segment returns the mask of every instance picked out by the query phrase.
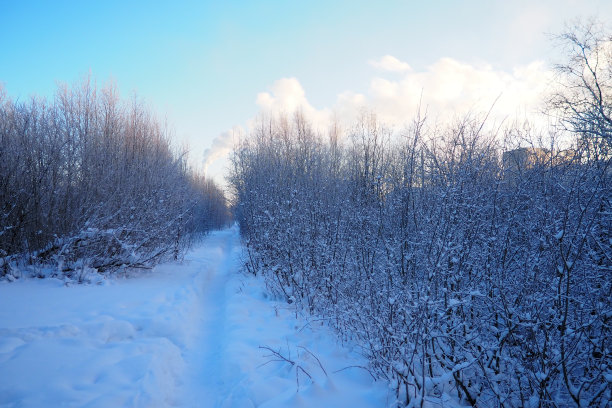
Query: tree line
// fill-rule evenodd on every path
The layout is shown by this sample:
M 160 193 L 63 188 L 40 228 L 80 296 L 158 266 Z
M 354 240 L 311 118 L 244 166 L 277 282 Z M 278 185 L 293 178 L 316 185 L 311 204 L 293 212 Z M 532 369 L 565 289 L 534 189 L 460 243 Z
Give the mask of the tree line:
M 525 125 L 490 131 L 485 116 L 471 115 L 447 124 L 430 123 L 425 114 L 417 113 L 409 126 L 394 132 L 368 111 L 344 131 L 334 124 L 325 135 L 315 131 L 303 114 L 262 118 L 249 136 L 235 149 L 230 179 L 235 201 L 235 214 L 247 248 L 246 268 L 254 274 L 262 274 L 273 294 L 333 326 L 341 340 L 357 344 L 370 362 L 371 375 L 392 382 L 400 406 L 423 406 L 427 398 L 437 402 L 449 397 L 474 406 L 536 407 L 541 406 L 606 406 L 612 397 L 610 349 L 612 336 L 612 166 L 612 56 L 604 44 L 612 39 L 584 28 L 560 37 L 569 50 L 569 61 L 559 68 L 563 87 L 549 99 L 551 112 L 559 115 L 559 123 L 542 134 Z
M 89 77 L 72 87 L 60 85 L 53 99 L 32 98 L 24 102 L 12 100 L 0 86 L 0 274 L 4 275 L 33 266 L 45 265 L 50 268 L 33 267 L 39 274 L 72 275 L 86 268 L 93 268 L 100 272 L 114 271 L 126 267 L 148 267 L 163 259 L 180 256 L 188 243 L 196 235 L 224 225 L 228 220 L 228 212 L 223 191 L 211 181 L 195 174 L 188 166 L 186 152 L 172 148 L 170 130 L 136 97 L 127 101 L 121 100 L 117 89 L 113 84 L 98 89 Z

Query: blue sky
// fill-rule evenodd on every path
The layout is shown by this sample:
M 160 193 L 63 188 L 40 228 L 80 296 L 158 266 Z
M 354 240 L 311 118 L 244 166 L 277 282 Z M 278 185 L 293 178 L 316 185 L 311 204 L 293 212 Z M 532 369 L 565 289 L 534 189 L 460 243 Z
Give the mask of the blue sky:
M 126 98 L 134 91 L 168 119 L 175 129 L 178 142 L 190 144 L 193 162 L 198 162 L 206 148 L 221 134 L 236 125 L 243 125 L 262 109 L 260 92 L 268 92 L 273 99 L 287 83 L 278 83 L 284 78 L 293 78 L 290 88 L 306 94 L 300 97 L 318 111 L 341 106 L 338 95 L 359 95 L 368 102 L 381 101 L 381 91 L 394 93 L 383 102 L 391 106 L 395 98 L 406 97 L 406 78 L 417 81 L 425 93 L 434 87 L 438 76 L 457 68 L 474 80 L 488 73 L 508 73 L 537 61 L 551 62 L 558 58 L 546 33 L 557 33 L 574 18 L 597 16 L 603 20 L 612 15 L 612 1 L 538 1 L 303 1 L 48 1 L 0 0 L 0 79 L 11 97 L 24 98 L 34 94 L 51 97 L 58 81 L 72 83 L 90 72 L 101 84 L 112 78 Z M 375 62 L 387 55 L 410 65 L 410 74 L 381 68 Z M 223 174 L 222 163 L 212 167 L 216 178 Z M 284 99 L 278 96 L 275 104 L 283 103 Z

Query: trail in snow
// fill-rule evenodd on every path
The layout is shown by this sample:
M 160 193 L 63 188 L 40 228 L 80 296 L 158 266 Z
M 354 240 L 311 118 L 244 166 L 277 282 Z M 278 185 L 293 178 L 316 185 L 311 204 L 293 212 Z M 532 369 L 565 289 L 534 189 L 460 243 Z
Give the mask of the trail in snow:
M 335 372 L 346 367 L 365 364 L 357 354 L 336 344 L 334 336 L 325 327 L 302 320 L 284 303 L 268 299 L 263 282 L 258 278 L 239 273 L 242 251 L 236 227 L 210 234 L 201 245 L 189 252 L 182 264 L 171 263 L 160 266 L 137 278 L 108 280 L 105 285 L 68 285 L 58 280 L 25 280 L 12 283 L 0 282 L 0 407 L 82 406 L 87 407 L 372 407 L 388 406 L 393 402 L 384 383 L 374 383 L 366 371 L 354 368 Z M 269 356 L 260 346 L 268 346 L 296 362 L 295 366 Z M 296 369 L 297 365 L 309 373 L 312 380 Z M 313 356 L 320 360 L 323 370 Z
M 186 352 L 186 360 L 190 362 L 190 368 L 187 378 L 190 389 L 186 390 L 185 395 L 192 400 L 186 401 L 189 406 L 218 406 L 217 402 L 224 387 L 224 380 L 227 376 L 224 359 L 226 335 L 226 321 L 227 299 L 226 294 L 228 282 L 240 267 L 240 259 L 241 249 L 239 240 L 235 228 L 226 231 L 218 232 L 208 239 L 206 243 L 190 253 L 184 261 L 189 264 L 197 265 L 201 268 L 199 285 L 202 285 L 202 295 L 200 299 L 200 307 L 205 312 L 200 324 L 201 329 L 194 340 L 197 346 Z

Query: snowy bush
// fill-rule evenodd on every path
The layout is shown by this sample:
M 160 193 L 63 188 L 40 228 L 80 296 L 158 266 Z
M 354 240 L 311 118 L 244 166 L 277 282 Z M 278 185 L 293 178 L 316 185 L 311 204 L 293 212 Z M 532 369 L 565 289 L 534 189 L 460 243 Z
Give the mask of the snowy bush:
M 129 103 L 121 102 L 114 86 L 98 89 L 87 79 L 72 88 L 61 86 L 52 102 L 34 98 L 27 102 L 13 102 L 0 90 L 0 257 L 21 258 L 21 263 L 62 263 L 63 272 L 71 273 L 75 261 L 83 262 L 101 272 L 111 271 L 124 266 L 149 266 L 165 257 L 179 257 L 190 237 L 227 223 L 227 212 L 223 192 L 210 181 L 194 175 L 187 165 L 185 152 L 173 152 L 168 131 L 136 98 Z M 0 276 L 8 273 L 8 258 L 0 271 Z
M 336 153 L 311 132 L 303 145 L 299 137 L 299 117 L 285 140 L 282 127 L 264 129 L 236 151 L 233 179 L 237 198 L 237 215 L 248 249 L 248 270 L 265 275 L 271 290 L 288 301 L 328 320 L 343 338 L 356 340 L 370 360 L 375 374 L 394 382 L 407 405 L 448 393 L 470 404 L 519 406 L 552 404 L 578 396 L 580 404 L 600 404 L 610 397 L 609 369 L 610 305 L 610 173 L 607 165 L 586 161 L 579 148 L 573 158 L 559 163 L 550 157 L 517 174 L 508 174 L 501 165 L 501 153 L 492 136 L 480 134 L 481 122 L 469 119 L 424 140 L 421 123 L 415 125 L 403 146 L 377 146 L 376 132 L 386 132 L 377 124 Z M 380 149 L 380 161 L 367 155 Z
M 291 120 L 284 117 L 265 119 L 235 151 L 231 180 L 236 200 L 236 214 L 248 251 L 247 269 L 265 276 L 270 290 L 290 303 L 328 321 L 341 338 L 360 344 L 374 374 L 395 384 L 400 405 L 421 406 L 426 399 L 443 401 L 449 397 L 476 406 L 606 406 L 612 397 L 611 333 L 612 321 L 612 239 L 611 131 L 609 94 L 605 94 L 598 111 L 579 112 L 576 120 L 567 117 L 565 130 L 550 129 L 551 139 L 545 146 L 536 142 L 543 139 L 528 128 L 509 127 L 504 134 L 484 130 L 483 119 L 472 116 L 448 125 L 430 125 L 418 115 L 410 127 L 394 134 L 367 113 L 341 138 L 334 127 L 326 139 L 314 131 L 298 111 Z M 557 142 L 569 130 L 574 137 L 571 148 Z M 518 149 L 518 139 L 533 144 Z

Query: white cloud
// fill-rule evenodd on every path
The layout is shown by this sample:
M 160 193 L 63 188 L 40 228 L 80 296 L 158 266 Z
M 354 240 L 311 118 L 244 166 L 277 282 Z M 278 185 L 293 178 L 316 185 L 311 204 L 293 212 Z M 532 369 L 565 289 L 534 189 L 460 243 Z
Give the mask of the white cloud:
M 541 63 L 534 63 L 524 67 L 520 67 L 511 72 L 496 70 L 489 66 L 478 67 L 448 58 L 442 58 L 422 72 L 409 73 L 397 81 L 385 81 L 377 78 L 371 82 L 370 91 L 372 105 L 388 120 L 395 123 L 400 123 L 410 117 L 417 108 L 421 95 L 423 105 L 436 116 L 445 116 L 460 115 L 470 111 L 487 111 L 497 99 L 493 113 L 499 117 L 513 116 L 517 109 L 525 109 L 530 112 L 538 109 L 537 105 L 550 80 L 550 74 Z
M 401 61 L 395 57 L 390 55 L 385 55 L 379 60 L 373 60 L 369 61 L 370 65 L 380 70 L 394 72 L 399 72 L 399 73 L 408 71 L 411 69 L 410 65 L 406 63 Z
M 257 95 L 256 102 L 263 114 L 271 115 L 286 114 L 291 114 L 297 110 L 301 110 L 304 114 L 313 124 L 315 128 L 327 127 L 330 119 L 330 112 L 326 109 L 317 110 L 307 100 L 304 89 L 296 78 L 283 78 L 276 81 L 271 88 L 271 92 L 262 92 Z
M 474 113 L 487 112 L 495 102 L 491 117 L 498 122 L 507 118 L 514 119 L 517 115 L 535 118 L 540 111 L 542 98 L 545 94 L 552 79 L 552 74 L 542 62 L 537 61 L 525 66 L 520 66 L 509 72 L 495 69 L 488 65 L 477 66 L 443 57 L 422 71 L 407 71 L 400 79 L 380 76 L 371 79 L 369 89 L 364 93 L 346 92 L 339 95 L 332 109 L 342 119 L 350 122 L 366 107 L 374 110 L 382 121 L 391 125 L 400 126 L 410 121 L 415 115 L 421 104 L 422 110 L 426 108 L 430 117 L 441 119 L 446 119 L 472 112 Z
M 283 78 L 276 81 L 271 88 L 271 93 L 266 92 L 262 92 L 257 95 L 256 103 L 263 112 L 269 113 L 283 110 L 291 112 L 299 108 L 311 108 L 306 98 L 304 89 L 296 78 Z

